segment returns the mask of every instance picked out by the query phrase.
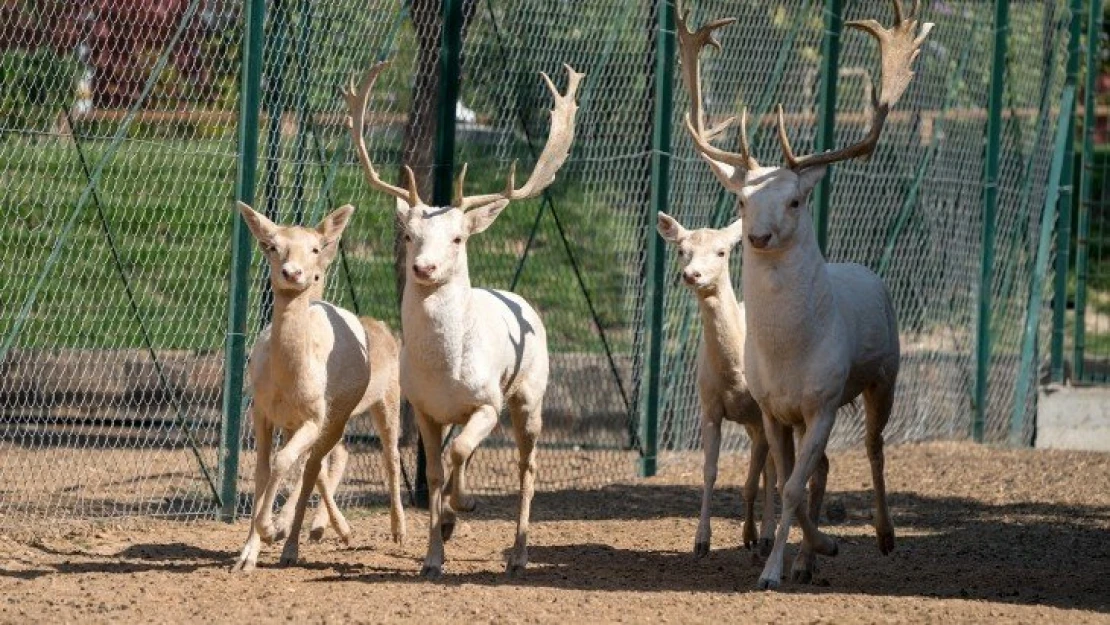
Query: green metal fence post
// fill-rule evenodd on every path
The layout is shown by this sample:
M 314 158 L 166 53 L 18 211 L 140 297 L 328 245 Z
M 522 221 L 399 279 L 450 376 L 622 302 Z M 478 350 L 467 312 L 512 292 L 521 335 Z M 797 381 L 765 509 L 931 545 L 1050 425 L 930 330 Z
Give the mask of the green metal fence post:
M 988 389 L 991 349 L 992 292 L 996 218 L 999 180 L 1003 98 L 1005 78 L 1005 68 L 1009 29 L 1009 0 L 995 0 L 993 56 L 988 111 L 986 155 L 983 178 L 984 189 L 983 198 L 981 264 L 977 331 L 976 372 L 972 437 L 977 442 L 983 442 L 987 411 Z
M 843 0 L 826 0 L 825 25 L 825 32 L 822 49 L 821 87 L 819 97 L 819 118 L 816 142 L 816 152 L 822 152 L 833 149 L 835 142 L 835 120 L 837 101 L 838 74 L 843 15 Z M 818 243 L 822 253 L 827 254 L 828 221 L 833 170 L 829 169 L 815 190 L 814 219 Z
M 1019 371 L 1015 386 L 1014 407 L 1010 422 L 1009 443 L 1015 446 L 1024 444 L 1023 438 L 1029 388 L 1035 374 L 1034 359 L 1042 305 L 1044 284 L 1049 260 L 1057 202 L 1063 198 L 1060 192 L 1061 175 L 1067 156 L 1068 136 L 1072 124 L 1063 115 L 1074 107 L 1075 85 L 1067 84 L 1063 91 L 1057 129 L 1055 137 L 1053 159 L 1050 167 L 1049 182 L 1045 197 L 1039 238 L 1023 334 Z
M 1070 110 L 1058 112 L 1068 126 L 1064 149 L 1066 155 L 1060 175 L 1060 195 L 1058 204 L 1052 328 L 1050 351 L 1050 374 L 1053 382 L 1062 382 L 1064 375 L 1063 355 L 1067 297 L 1067 281 L 1068 275 L 1072 216 L 1074 167 L 1074 143 L 1076 108 L 1076 100 L 1072 98 Z M 1068 57 L 1065 84 L 1073 87 L 1077 84 L 1081 58 L 1080 40 L 1081 32 L 1083 0 L 1070 0 L 1071 21 L 1069 31 Z
M 647 327 L 648 357 L 642 404 L 643 417 L 641 443 L 640 475 L 647 478 L 657 473 L 658 439 L 663 333 L 664 275 L 664 243 L 653 226 L 657 212 L 667 209 L 669 198 L 675 52 L 675 25 L 674 6 L 672 0 L 658 0 L 657 5 L 657 29 L 651 176 L 651 197 L 646 232 L 647 265 L 645 302 L 648 307 L 644 316 Z
M 433 173 L 433 204 L 437 206 L 449 206 L 452 200 L 452 179 L 454 167 L 456 107 L 460 87 L 463 14 L 463 0 L 443 0 L 440 60 L 440 70 Z M 426 470 L 426 458 L 422 442 L 418 439 L 417 454 L 416 481 L 414 499 L 418 507 L 427 508 L 429 499 Z
M 1093 191 L 1094 133 L 1097 121 L 1095 96 L 1098 76 L 1100 35 L 1102 28 L 1102 0 L 1090 0 L 1087 33 L 1087 70 L 1084 88 L 1084 116 L 1080 197 L 1076 239 L 1076 294 L 1072 376 L 1077 380 L 1082 380 L 1085 375 L 1084 369 L 1086 294 L 1088 272 L 1088 240 L 1090 232 L 1090 207 Z
M 304 200 L 306 171 L 309 160 L 307 155 L 308 147 L 308 136 L 313 127 L 312 113 L 309 92 L 313 75 L 313 40 L 312 22 L 316 3 L 311 0 L 300 0 L 298 5 L 299 27 L 296 56 L 296 63 L 300 66 L 297 87 L 295 94 L 296 134 L 294 151 L 293 214 L 291 221 L 297 224 L 304 224 L 305 204 Z M 328 210 L 335 207 L 329 205 Z
M 223 393 L 223 417 L 220 446 L 221 518 L 232 523 L 236 517 L 243 381 L 245 362 L 245 340 L 247 313 L 248 275 L 251 248 L 249 233 L 241 217 L 233 217 L 230 281 Z M 235 192 L 238 200 L 253 204 L 258 150 L 259 110 L 265 0 L 245 0 L 245 31 L 243 44 L 238 147 L 240 157 Z

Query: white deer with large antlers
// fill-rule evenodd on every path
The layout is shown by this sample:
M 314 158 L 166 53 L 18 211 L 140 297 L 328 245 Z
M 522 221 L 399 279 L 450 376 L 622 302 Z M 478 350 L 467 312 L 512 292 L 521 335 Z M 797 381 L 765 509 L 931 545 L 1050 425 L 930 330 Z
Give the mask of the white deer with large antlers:
M 912 65 L 933 24 L 924 23 L 918 35 L 917 0 L 907 16 L 899 0 L 892 0 L 896 24 L 887 30 L 874 20 L 845 22 L 848 26 L 867 32 L 879 42 L 882 62 L 881 88 L 873 90 L 871 126 L 864 140 L 843 149 L 801 157 L 795 156 L 787 137 L 781 104 L 778 109 L 778 133 L 786 163 L 783 167 L 761 167 L 751 154 L 746 135 L 746 110 L 741 113 L 739 154 L 717 148 L 710 142 L 732 124 L 733 118 L 707 131 L 702 107 L 698 54 L 706 44 L 720 48 L 712 33 L 735 20 L 715 20 L 692 34 L 683 25 L 681 34 L 697 43 L 682 49 L 683 70 L 692 105 L 686 123 L 698 151 L 722 185 L 737 196 L 745 237 L 742 284 L 749 335 L 745 350 L 745 370 L 751 392 L 760 406 L 778 476 L 784 509 L 773 548 L 759 580 L 759 588 L 776 588 L 781 582 L 785 546 L 795 517 L 803 531 L 803 547 L 793 565 L 792 577 L 800 582 L 811 579 L 816 554 L 836 555 L 836 541 L 818 530 L 815 519 L 801 510 L 807 478 L 817 473 L 838 409 L 863 393 L 866 416 L 866 444 L 874 484 L 878 547 L 886 555 L 894 548 L 894 532 L 887 507 L 883 469 L 883 431 L 891 413 L 900 358 L 896 315 L 888 292 L 878 275 L 858 264 L 826 263 L 817 244 L 812 217 L 805 207 L 810 193 L 832 163 L 870 155 L 874 151 L 888 113 L 903 94 L 913 76 Z M 803 433 L 793 467 L 784 450 L 789 427 Z
M 433 578 L 443 575 L 444 543 L 453 530 L 456 512 L 473 510 L 473 501 L 466 493 L 466 467 L 475 449 L 496 427 L 502 407 L 508 405 L 519 455 L 520 502 L 515 543 L 507 561 L 507 574 L 522 574 L 527 564 L 527 535 L 536 474 L 536 443 L 541 430 L 542 403 L 548 380 L 548 357 L 545 329 L 538 315 L 525 300 L 512 293 L 471 287 L 466 246 L 468 238 L 487 229 L 510 202 L 536 196 L 551 184 L 570 152 L 577 109 L 575 95 L 583 75 L 568 67 L 567 93 L 561 96 L 547 76 L 540 74 L 555 99 L 548 141 L 529 179 L 519 189 L 515 187 L 515 162 L 505 192 L 466 197 L 463 193 L 466 164 L 458 178 L 454 206 L 431 207 L 420 199 L 412 171 L 406 165 L 407 190 L 384 182 L 374 168 L 362 137 L 367 98 L 385 63 L 374 65 L 357 86 L 353 83 L 343 92 L 350 113 L 349 126 L 368 184 L 397 198 L 397 216 L 405 231 L 407 276 L 402 300 L 403 342 L 401 354 L 401 388 L 413 407 L 426 454 L 429 492 L 429 545 L 421 575 Z M 442 450 L 445 429 L 453 424 L 463 427 L 445 455 Z M 451 476 L 450 507 L 444 505 L 445 473 Z

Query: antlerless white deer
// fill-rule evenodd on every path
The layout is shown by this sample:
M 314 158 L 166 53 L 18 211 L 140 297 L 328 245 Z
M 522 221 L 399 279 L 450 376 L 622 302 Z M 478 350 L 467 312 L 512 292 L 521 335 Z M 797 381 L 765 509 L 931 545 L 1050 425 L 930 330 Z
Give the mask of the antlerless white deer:
M 401 354 L 401 385 L 403 394 L 411 402 L 427 456 L 430 520 L 429 547 L 421 574 L 432 578 L 442 575 L 445 539 L 449 537 L 455 522 L 455 512 L 472 510 L 474 504 L 466 494 L 466 469 L 472 453 L 497 424 L 502 406 L 508 406 L 518 448 L 521 491 L 516 540 L 507 562 L 508 574 L 522 574 L 527 564 L 527 533 L 536 472 L 536 442 L 541 430 L 541 410 L 548 379 L 548 355 L 544 325 L 526 301 L 513 293 L 471 287 L 465 246 L 469 237 L 485 230 L 511 201 L 534 197 L 550 185 L 568 155 L 574 137 L 575 95 L 583 75 L 568 67 L 567 93 L 561 96 L 546 75 L 540 74 L 555 99 L 548 141 L 532 173 L 521 189 L 515 188 L 514 163 L 505 192 L 467 197 L 463 195 L 465 164 L 458 179 L 454 206 L 434 207 L 426 205 L 418 195 L 412 170 L 406 167 L 407 190 L 382 181 L 370 160 L 362 135 L 367 97 L 385 64 L 380 63 L 371 68 L 358 86 L 352 84 L 344 92 L 350 115 L 350 130 L 369 185 L 396 198 L 397 217 L 405 232 L 407 273 L 402 302 L 403 344 Z M 463 426 L 445 456 L 441 451 L 445 427 Z M 450 507 L 443 505 L 444 473 L 451 479 Z
M 897 323 L 888 291 L 878 276 L 859 264 L 826 264 L 817 244 L 813 221 L 804 204 L 829 164 L 872 154 L 888 114 L 913 78 L 912 64 L 933 24 L 925 23 L 918 35 L 917 1 L 907 17 L 899 0 L 892 0 L 896 23 L 888 30 L 873 20 L 845 22 L 848 26 L 867 32 L 879 42 L 882 61 L 881 87 L 873 91 L 871 126 L 864 140 L 843 149 L 801 157 L 795 156 L 787 138 L 781 104 L 778 109 L 778 133 L 786 163 L 785 167 L 763 167 L 751 156 L 746 136 L 746 110 L 741 113 L 739 154 L 714 147 L 710 141 L 731 125 L 733 118 L 707 131 L 701 105 L 700 79 L 697 71 L 690 72 L 691 109 L 685 121 L 696 147 L 722 185 L 737 196 L 745 237 L 742 284 L 748 330 L 744 361 L 749 387 L 760 407 L 782 491 L 783 511 L 773 549 L 759 580 L 760 588 L 776 588 L 781 580 L 785 545 L 795 516 L 803 531 L 803 547 L 794 563 L 792 577 L 803 582 L 811 578 L 816 553 L 835 556 L 837 542 L 817 529 L 815 519 L 801 511 L 806 480 L 818 471 L 838 409 L 863 393 L 866 416 L 866 442 L 875 492 L 875 523 L 880 551 L 887 555 L 894 547 L 894 533 L 886 503 L 882 433 L 891 412 L 900 359 Z M 790 427 L 803 432 L 793 468 L 784 450 Z M 703 28 L 709 32 L 734 21 L 718 20 Z M 716 43 L 708 33 L 699 47 Z M 697 53 L 683 61 L 697 64 Z

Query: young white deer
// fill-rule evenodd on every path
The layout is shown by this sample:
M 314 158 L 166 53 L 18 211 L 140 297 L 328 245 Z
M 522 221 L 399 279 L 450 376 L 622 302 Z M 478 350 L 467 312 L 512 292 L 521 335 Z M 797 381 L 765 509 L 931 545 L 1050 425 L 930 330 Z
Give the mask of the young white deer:
M 933 24 L 925 23 L 918 35 L 917 6 L 906 16 L 899 0 L 892 0 L 896 24 L 887 30 L 874 20 L 845 22 L 873 36 L 880 44 L 882 63 L 881 87 L 873 91 L 871 126 L 865 139 L 847 148 L 796 158 L 788 141 L 780 104 L 777 130 L 787 166 L 763 167 L 751 156 L 746 136 L 746 110 L 741 113 L 739 154 L 713 147 L 711 141 L 731 124 L 731 119 L 707 131 L 701 105 L 701 88 L 696 55 L 704 45 L 716 45 L 711 32 L 733 20 L 713 21 L 693 35 L 700 42 L 692 57 L 682 55 L 692 107 L 685 121 L 696 147 L 722 185 L 737 195 L 747 243 L 744 247 L 742 286 L 750 337 L 745 346 L 745 368 L 751 392 L 761 408 L 772 455 L 779 472 L 783 511 L 772 552 L 759 579 L 759 588 L 774 588 L 780 585 L 785 545 L 795 516 L 803 530 L 803 547 L 794 563 L 791 577 L 802 582 L 811 579 L 816 554 L 836 555 L 836 541 L 818 531 L 815 520 L 801 510 L 807 479 L 818 470 L 838 409 L 863 393 L 866 416 L 866 444 L 875 492 L 876 528 L 880 552 L 887 555 L 894 547 L 894 533 L 887 506 L 883 470 L 883 431 L 891 412 L 900 359 L 897 323 L 890 295 L 878 275 L 858 264 L 826 264 L 817 244 L 812 217 L 805 207 L 810 193 L 831 163 L 872 154 L 890 109 L 903 94 L 913 76 L 912 64 Z M 784 452 L 787 426 L 803 432 L 795 464 L 790 466 Z
M 764 433 L 759 407 L 749 391 L 743 369 L 743 353 L 746 331 L 743 307 L 736 299 L 729 274 L 730 251 L 742 240 L 742 224 L 739 219 L 726 228 L 688 230 L 672 217 L 660 211 L 656 229 L 664 239 L 677 247 L 683 280 L 697 300 L 703 327 L 697 358 L 697 383 L 701 415 L 701 430 L 704 459 L 703 474 L 703 496 L 694 550 L 696 557 L 708 556 L 711 536 L 710 505 L 718 470 L 722 420 L 727 419 L 743 426 L 752 442 L 747 477 L 742 491 L 745 504 L 745 519 L 742 533 L 744 546 L 750 549 L 758 545 L 760 554 L 766 556 L 771 549 L 775 527 L 775 464 L 768 460 L 768 443 Z M 764 480 L 762 522 L 757 539 L 754 510 L 761 472 Z
M 519 452 L 520 500 L 515 544 L 509 556 L 506 571 L 511 575 L 523 573 L 527 563 L 527 536 L 536 470 L 536 442 L 541 430 L 541 410 L 548 379 L 548 358 L 545 329 L 537 313 L 522 298 L 512 293 L 471 287 L 465 246 L 469 237 L 487 229 L 510 201 L 534 197 L 551 184 L 568 155 L 574 134 L 575 95 L 582 76 L 568 67 L 567 95 L 560 95 L 546 75 L 541 75 L 555 98 L 549 139 L 528 181 L 516 189 L 512 167 L 506 192 L 468 197 L 463 195 L 465 164 L 457 183 L 454 206 L 428 207 L 418 195 L 413 174 L 406 166 L 407 190 L 382 181 L 372 163 L 363 140 L 364 115 L 369 92 L 386 63 L 374 65 L 357 86 L 353 82 L 344 92 L 350 114 L 349 127 L 369 185 L 397 198 L 397 217 L 405 232 L 407 276 L 402 300 L 403 342 L 401 354 L 401 384 L 404 395 L 411 402 L 427 456 L 427 472 L 430 495 L 429 545 L 421 575 L 434 578 L 442 575 L 445 538 L 452 532 L 456 512 L 473 509 L 473 503 L 466 494 L 466 468 L 473 451 L 497 425 L 499 413 L 507 403 Z M 442 449 L 445 427 L 464 426 L 445 455 Z M 445 465 L 451 482 L 450 507 L 443 500 Z
M 396 351 L 388 345 L 369 346 L 366 325 L 351 313 L 318 300 L 328 263 L 354 209 L 349 204 L 331 213 L 315 229 L 277 225 L 242 202 L 238 208 L 252 234 L 259 242 L 269 264 L 274 295 L 273 322 L 253 351 L 249 373 L 254 395 L 252 412 L 257 448 L 254 508 L 248 538 L 234 569 L 248 571 L 256 567 L 261 542 L 273 542 L 286 535 L 281 564 L 297 563 L 300 531 L 306 504 L 314 486 L 320 490 L 322 503 L 332 526 L 344 541 L 350 540 L 350 527 L 334 503 L 333 491 L 345 463 L 345 451 L 336 457 L 327 474 L 321 475 L 321 463 L 340 439 L 349 416 L 357 410 L 373 409 L 387 459 L 387 473 L 391 481 L 395 541 L 403 537 L 403 512 L 399 508 L 397 427 L 384 417 L 389 409 L 376 410 L 372 403 L 394 401 L 390 379 L 396 379 L 396 365 L 389 363 Z M 273 523 L 273 504 L 279 487 L 292 471 L 296 471 L 295 501 L 288 501 L 278 524 Z M 281 427 L 288 437 L 285 445 L 275 456 L 272 471 L 270 459 L 273 429 Z M 298 460 L 307 453 L 303 471 Z

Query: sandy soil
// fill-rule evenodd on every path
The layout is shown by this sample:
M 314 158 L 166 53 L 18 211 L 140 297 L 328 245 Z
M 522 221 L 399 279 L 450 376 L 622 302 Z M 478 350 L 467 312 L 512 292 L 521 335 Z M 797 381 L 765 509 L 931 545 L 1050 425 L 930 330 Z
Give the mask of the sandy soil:
M 62 522 L 0 535 L 0 621 L 100 622 L 169 621 L 283 621 L 700 622 L 735 620 L 766 622 L 983 622 L 1110 623 L 1110 454 L 992 449 L 968 444 L 927 444 L 888 448 L 887 477 L 899 545 L 889 558 L 879 555 L 870 525 L 870 478 L 862 450 L 834 455 L 827 503 L 842 522 L 825 525 L 840 542 L 840 556 L 822 560 L 814 585 L 785 584 L 779 593 L 753 591 L 760 569 L 739 545 L 739 485 L 744 458 L 726 458 L 714 508 L 714 549 L 706 560 L 691 555 L 700 488 L 699 464 L 671 465 L 666 476 L 628 484 L 536 494 L 533 516 L 529 574 L 521 581 L 503 577 L 503 554 L 512 542 L 515 496 L 484 496 L 448 545 L 446 576 L 438 583 L 417 578 L 425 544 L 426 514 L 409 510 L 409 543 L 399 548 L 388 543 L 388 517 L 382 509 L 348 511 L 357 535 L 353 548 L 344 548 L 333 538 L 303 547 L 300 566 L 276 569 L 279 547 L 264 548 L 259 570 L 246 575 L 227 571 L 247 532 L 247 523 L 132 521 L 121 524 Z

